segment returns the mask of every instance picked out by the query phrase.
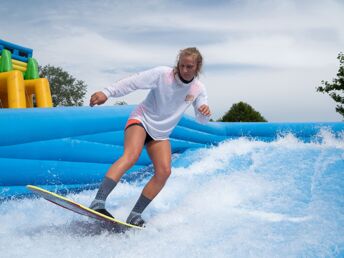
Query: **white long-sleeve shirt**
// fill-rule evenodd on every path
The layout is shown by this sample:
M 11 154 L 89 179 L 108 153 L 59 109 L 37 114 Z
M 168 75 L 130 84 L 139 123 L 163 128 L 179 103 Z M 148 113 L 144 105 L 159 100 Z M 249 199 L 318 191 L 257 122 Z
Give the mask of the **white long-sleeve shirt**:
M 135 90 L 142 89 L 150 89 L 149 93 L 143 102 L 139 104 L 131 114 L 130 118 L 140 120 L 149 135 L 155 140 L 163 140 L 167 139 L 182 117 L 187 108 L 192 104 L 194 108 L 196 117 L 199 122 L 204 123 L 209 122 L 209 117 L 201 114 L 197 109 L 202 105 L 207 103 L 207 94 L 204 86 L 196 77 L 189 83 L 183 83 L 170 67 L 161 66 L 146 71 L 135 74 L 119 81 L 113 85 L 104 89 L 103 92 L 107 97 L 120 97 L 126 95 Z

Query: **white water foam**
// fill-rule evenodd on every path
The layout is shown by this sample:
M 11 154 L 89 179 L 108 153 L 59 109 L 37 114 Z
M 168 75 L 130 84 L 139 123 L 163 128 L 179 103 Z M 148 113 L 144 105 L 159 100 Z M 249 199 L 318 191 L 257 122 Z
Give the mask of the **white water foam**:
M 143 230 L 117 234 L 95 227 L 91 220 L 58 207 L 42 199 L 26 199 L 6 201 L 0 205 L 0 257 L 7 257 L 150 257 L 343 257 L 344 250 L 344 137 L 335 138 L 329 131 L 323 131 L 313 142 L 304 143 L 290 134 L 282 136 L 275 141 L 270 143 L 243 138 L 229 141 L 208 149 L 191 150 L 174 158 L 172 175 L 164 189 L 145 211 L 143 217 L 148 221 L 147 228 Z M 113 193 L 108 197 L 107 207 L 118 219 L 125 220 L 141 191 L 145 181 L 136 183 L 123 183 L 118 185 Z M 90 203 L 96 192 L 92 190 L 66 196 L 86 205 Z

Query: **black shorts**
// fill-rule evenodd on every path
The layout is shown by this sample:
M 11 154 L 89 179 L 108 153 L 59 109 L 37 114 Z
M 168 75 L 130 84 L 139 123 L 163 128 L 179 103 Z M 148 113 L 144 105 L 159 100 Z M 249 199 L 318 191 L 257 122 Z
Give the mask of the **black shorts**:
M 129 127 L 137 125 L 135 126 L 142 126 L 140 127 L 144 128 L 145 132 L 146 132 L 146 136 L 144 144 L 145 145 L 152 141 L 154 141 L 154 139 L 148 134 L 143 125 L 141 122 L 135 119 L 129 119 L 126 125 L 125 129 L 126 131 Z

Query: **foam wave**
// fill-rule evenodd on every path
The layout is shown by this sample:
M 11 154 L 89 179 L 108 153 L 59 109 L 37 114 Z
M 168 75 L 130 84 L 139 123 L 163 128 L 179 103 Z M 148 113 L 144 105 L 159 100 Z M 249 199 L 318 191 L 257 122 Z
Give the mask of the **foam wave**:
M 309 142 L 302 142 L 291 134 L 284 135 L 272 142 L 265 142 L 253 139 L 243 138 L 227 141 L 208 149 L 190 150 L 183 154 L 174 156 L 172 176 L 163 190 L 144 213 L 149 226 L 143 231 L 134 231 L 119 235 L 97 228 L 91 220 L 60 208 L 40 199 L 26 199 L 6 201 L 0 205 L 0 252 L 2 257 L 135 257 L 332 257 L 341 257 L 344 253 L 344 161 L 344 137 L 332 134 L 325 130 Z M 120 219 L 124 220 L 134 204 L 148 178 L 144 177 L 140 182 L 119 184 L 109 198 L 107 204 L 109 209 Z M 87 206 L 95 194 L 95 189 L 67 196 Z

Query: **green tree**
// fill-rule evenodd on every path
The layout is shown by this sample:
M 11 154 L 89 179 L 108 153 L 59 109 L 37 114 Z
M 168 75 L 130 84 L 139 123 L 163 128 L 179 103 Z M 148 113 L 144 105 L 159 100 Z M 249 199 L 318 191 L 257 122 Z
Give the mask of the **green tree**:
M 53 103 L 54 106 L 81 106 L 84 101 L 83 99 L 86 93 L 87 84 L 82 80 L 78 80 L 71 75 L 66 71 L 65 71 L 60 67 L 56 67 L 49 65 L 45 65 L 47 66 L 40 67 L 40 77 L 48 79 L 50 85 Z
M 226 122 L 267 122 L 267 120 L 258 112 L 254 109 L 248 104 L 243 102 L 238 102 L 240 103 L 233 104 L 232 106 L 219 121 Z
M 317 87 L 317 91 L 320 92 L 324 93 L 328 93 L 333 100 L 339 104 L 337 105 L 336 106 L 336 112 L 340 113 L 343 117 L 344 119 L 344 65 L 344 55 L 341 51 L 341 53 L 339 53 L 337 59 L 339 60 L 340 64 L 339 69 L 337 73 L 337 78 L 334 78 L 330 84 L 328 81 L 321 81 L 322 85 L 322 86 Z

